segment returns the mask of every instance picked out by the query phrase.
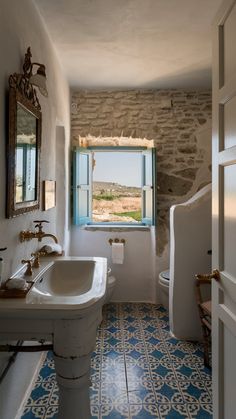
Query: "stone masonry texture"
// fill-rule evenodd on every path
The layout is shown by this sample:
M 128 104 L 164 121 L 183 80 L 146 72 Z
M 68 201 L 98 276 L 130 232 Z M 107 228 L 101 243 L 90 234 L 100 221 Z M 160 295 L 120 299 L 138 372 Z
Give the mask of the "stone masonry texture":
M 211 138 L 207 139 L 204 144 L 198 142 L 198 132 L 211 124 L 211 91 L 155 90 L 112 90 L 104 91 L 82 90 L 73 93 L 71 111 L 72 137 L 77 136 L 85 137 L 90 135 L 101 138 L 126 137 L 153 140 L 155 145 L 157 158 L 156 165 L 157 171 L 156 176 L 157 254 L 161 255 L 168 242 L 169 220 L 169 209 L 171 205 L 184 201 L 194 194 L 198 189 L 211 181 L 211 161 L 210 156 Z

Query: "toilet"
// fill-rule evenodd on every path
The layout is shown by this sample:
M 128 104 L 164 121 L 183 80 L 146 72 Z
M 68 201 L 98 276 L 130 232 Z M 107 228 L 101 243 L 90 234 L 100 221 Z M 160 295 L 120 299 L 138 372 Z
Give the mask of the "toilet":
M 108 268 L 107 274 L 108 276 L 107 285 L 106 296 L 104 304 L 105 304 L 109 303 L 113 294 L 116 282 L 116 278 L 112 275 L 111 274 L 111 268 Z
M 170 275 L 170 271 L 168 270 L 164 270 L 166 271 L 162 271 L 159 275 L 159 283 L 160 293 L 162 305 L 163 305 L 165 309 L 169 311 L 169 289 Z

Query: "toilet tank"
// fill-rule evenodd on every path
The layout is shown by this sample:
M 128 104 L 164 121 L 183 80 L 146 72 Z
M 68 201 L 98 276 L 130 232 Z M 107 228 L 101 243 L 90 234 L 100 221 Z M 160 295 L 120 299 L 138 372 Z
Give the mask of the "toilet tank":
M 199 191 L 189 200 L 181 204 L 175 205 L 170 208 L 170 279 L 169 302 L 170 326 L 171 331 L 177 338 L 182 339 L 198 340 L 202 338 L 201 327 L 195 294 L 195 274 L 200 273 L 207 273 L 211 272 L 211 257 L 208 252 L 211 248 L 211 185 L 207 185 Z

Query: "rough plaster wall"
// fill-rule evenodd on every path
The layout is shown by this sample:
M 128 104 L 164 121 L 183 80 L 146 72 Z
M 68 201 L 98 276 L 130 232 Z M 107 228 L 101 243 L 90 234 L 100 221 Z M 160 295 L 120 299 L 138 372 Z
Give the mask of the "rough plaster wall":
M 72 137 L 80 136 L 85 137 L 89 135 L 104 137 L 120 137 L 145 138 L 149 140 L 153 140 L 157 150 L 157 188 L 156 192 L 157 200 L 157 254 L 160 265 L 164 267 L 168 262 L 169 210 L 170 206 L 176 203 L 185 201 L 199 189 L 211 180 L 211 91 L 152 90 L 100 91 L 88 90 L 73 92 L 71 110 L 72 116 Z
M 8 76 L 15 72 L 21 72 L 26 49 L 30 44 L 32 53 L 32 60 L 46 65 L 47 84 L 49 95 L 48 99 L 39 94 L 38 95 L 42 110 L 42 135 L 40 169 L 40 180 L 50 179 L 55 180 L 57 175 L 56 162 L 57 139 L 56 134 L 56 125 L 62 124 L 65 130 L 64 136 L 65 148 L 62 152 L 64 157 L 63 165 L 66 169 L 68 178 L 68 163 L 66 163 L 65 155 L 69 156 L 70 112 L 70 94 L 67 82 L 63 76 L 53 48 L 33 3 L 26 0 L 21 0 L 21 7 L 12 7 L 18 5 L 17 1 L 9 2 L 5 0 L 1 2 L 0 27 L 0 48 L 3 58 L 0 68 L 0 107 L 1 111 L 0 116 L 0 186 L 1 191 L 0 206 L 0 247 L 8 246 L 8 250 L 4 255 L 5 262 L 4 277 L 5 279 L 19 266 L 21 259 L 26 258 L 39 246 L 36 240 L 23 244 L 19 243 L 19 231 L 34 228 L 33 220 L 46 219 L 50 221 L 50 225 L 45 227 L 49 232 L 57 234 L 58 216 L 61 223 L 66 224 L 61 215 L 62 210 L 58 205 L 54 208 L 45 212 L 40 210 L 19 216 L 9 220 L 5 218 L 6 165 L 5 152 L 5 145 L 8 135 L 7 119 L 8 115 Z M 66 194 L 65 187 L 58 177 L 57 182 L 58 192 Z M 65 241 L 64 235 L 59 240 Z M 67 197 L 66 206 L 69 202 Z M 68 219 L 66 227 L 68 228 Z
M 60 241 L 66 244 L 69 227 L 68 220 L 68 201 L 68 165 L 70 124 L 70 94 L 68 85 L 63 75 L 51 43 L 32 1 L 26 0 L 10 0 L 1 0 L 0 25 L 0 49 L 2 59 L 0 69 L 0 186 L 1 193 L 0 200 L 0 247 L 7 246 L 7 250 L 4 254 L 4 266 L 3 279 L 7 279 L 21 264 L 21 259 L 27 259 L 38 246 L 38 242 L 34 240 L 23 243 L 19 243 L 19 231 L 26 229 L 33 228 L 33 219 L 47 219 L 51 224 L 47 227 L 48 231 L 55 234 L 59 233 Z M 6 165 L 5 152 L 5 146 L 8 135 L 7 121 L 8 117 L 8 76 L 15 72 L 22 72 L 22 65 L 27 46 L 31 46 L 32 56 L 33 61 L 42 63 L 46 65 L 47 79 L 47 85 L 50 97 L 46 98 L 38 94 L 42 110 L 42 142 L 40 166 L 41 170 L 41 180 L 48 179 L 57 179 L 57 190 L 59 194 L 65 197 L 62 208 L 58 205 L 46 212 L 36 211 L 10 219 L 5 218 Z M 0 386 L 0 418 L 13 419 L 26 389 L 30 381 L 40 354 L 24 354 L 19 356 L 13 368 Z M 62 141 L 56 134 L 56 125 L 62 125 L 64 129 L 63 140 L 65 145 L 58 147 L 57 141 Z M 0 354 L 0 371 L 2 370 L 9 355 Z M 57 225 L 63 225 L 64 231 L 58 229 Z M 60 156 L 58 160 L 58 152 Z

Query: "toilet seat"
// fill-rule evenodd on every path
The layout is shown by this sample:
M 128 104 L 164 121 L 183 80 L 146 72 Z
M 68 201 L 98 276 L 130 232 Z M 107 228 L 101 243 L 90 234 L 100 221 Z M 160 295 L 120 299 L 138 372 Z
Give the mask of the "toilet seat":
M 164 271 L 159 274 L 159 279 L 160 283 L 164 285 L 169 287 L 170 275 L 170 271 L 168 270 L 166 270 Z
M 169 270 L 164 270 L 166 271 L 162 271 L 159 275 L 159 288 L 161 301 L 163 305 L 166 310 L 169 310 L 169 290 L 170 278 L 170 274 Z

